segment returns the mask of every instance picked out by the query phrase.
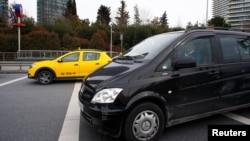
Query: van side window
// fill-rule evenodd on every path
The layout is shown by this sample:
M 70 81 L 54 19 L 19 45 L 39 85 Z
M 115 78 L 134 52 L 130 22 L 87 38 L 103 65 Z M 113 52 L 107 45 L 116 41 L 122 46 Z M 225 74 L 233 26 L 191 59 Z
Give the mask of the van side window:
M 189 56 L 194 57 L 196 60 L 197 66 L 211 64 L 212 62 L 211 44 L 210 38 L 208 37 L 203 37 L 205 38 L 200 38 L 194 39 L 180 46 L 179 45 L 178 52 L 178 57 L 182 57 Z
M 239 45 L 239 47 L 241 58 L 244 62 L 244 60 L 249 60 L 250 58 L 250 39 L 248 38 L 240 38 L 242 39 L 238 39 L 238 41 L 237 41 Z
M 160 66 L 161 67 L 158 67 L 157 71 L 159 72 L 163 71 L 167 71 L 172 70 L 172 61 L 171 57 L 169 57 L 164 61 L 163 62 Z
M 233 62 L 239 62 L 240 60 L 240 53 L 239 46 L 240 46 L 238 42 L 236 37 L 222 37 L 219 39 L 220 41 L 222 51 L 222 55 L 223 61 L 228 63 Z

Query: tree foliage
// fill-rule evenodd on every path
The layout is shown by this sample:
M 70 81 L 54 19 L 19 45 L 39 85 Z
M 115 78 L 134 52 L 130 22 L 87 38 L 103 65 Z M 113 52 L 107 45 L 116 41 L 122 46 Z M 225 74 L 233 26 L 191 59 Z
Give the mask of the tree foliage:
M 96 22 L 100 24 L 109 25 L 110 21 L 111 21 L 110 14 L 110 7 L 107 7 L 103 5 L 102 4 L 98 10 L 97 14 L 97 18 Z
M 141 25 L 142 21 L 140 18 L 139 10 L 138 5 L 135 5 L 134 8 L 134 14 L 135 12 L 134 17 L 134 24 L 137 25 Z
M 227 23 L 226 22 L 224 18 L 219 16 L 215 16 L 215 17 L 209 20 L 208 23 L 209 26 L 222 27 L 229 27 L 231 26 Z
M 117 25 L 120 27 L 127 27 L 129 22 L 129 17 L 130 19 L 129 14 L 129 13 L 130 12 L 126 11 L 126 6 L 127 6 L 124 0 L 122 0 L 121 3 L 121 7 L 119 7 L 117 12 L 117 16 L 115 17 Z
M 66 3 L 67 7 L 64 14 L 63 15 L 67 18 L 71 18 L 69 17 L 76 16 L 77 18 L 77 13 L 76 4 L 75 0 L 68 0 L 67 5 Z
M 98 49 L 103 50 L 101 49 L 107 48 L 108 44 L 107 45 L 108 41 L 107 43 L 108 38 L 106 32 L 103 31 L 103 30 L 99 30 L 95 32 L 91 38 L 90 42 L 89 47 L 94 49 Z
M 134 24 L 129 25 L 129 13 L 126 9 L 126 5 L 124 0 L 121 1 L 121 7 L 117 11 L 117 15 L 115 18 L 116 24 L 112 23 L 112 31 L 110 30 L 110 26 L 109 24 L 111 20 L 110 15 L 110 7 L 108 7 L 101 5 L 97 12 L 97 19 L 95 23 L 90 23 L 89 19 L 80 20 L 77 15 L 75 7 L 75 0 L 69 0 L 67 4 L 67 8 L 63 16 L 57 18 L 53 24 L 45 25 L 36 25 L 36 24 L 33 18 L 24 15 L 20 21 L 26 25 L 21 28 L 21 50 L 71 50 L 79 48 L 99 49 L 109 51 L 110 47 L 111 33 L 112 35 L 112 49 L 117 52 L 121 51 L 121 44 L 120 35 L 123 34 L 123 50 L 127 50 L 144 39 L 150 36 L 160 33 L 172 31 L 184 30 L 180 28 L 168 28 L 167 17 L 166 11 L 160 18 L 156 17 L 150 22 L 148 22 L 142 25 L 138 7 L 137 4 L 134 8 L 135 12 L 134 19 Z M 17 28 L 9 24 L 1 24 L 7 21 L 0 16 L 0 52 L 6 51 L 11 52 L 16 52 L 18 44 Z M 9 12 L 13 14 L 12 19 L 10 16 L 8 21 L 16 22 L 15 15 L 13 7 L 10 7 Z
M 50 32 L 45 29 L 46 28 L 40 27 L 36 27 L 36 29 L 31 32 L 27 35 L 24 37 L 22 46 L 23 45 L 22 49 L 29 49 L 44 50 L 60 50 L 61 48 L 60 43 L 60 39 L 58 35 L 54 32 Z
M 160 22 L 162 26 L 168 26 L 168 22 L 167 15 L 166 10 L 160 18 Z

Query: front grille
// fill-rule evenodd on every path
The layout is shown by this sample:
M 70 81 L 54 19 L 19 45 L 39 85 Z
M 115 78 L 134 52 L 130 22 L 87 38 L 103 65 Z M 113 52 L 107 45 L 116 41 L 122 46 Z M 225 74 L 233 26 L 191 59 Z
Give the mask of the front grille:
M 90 117 L 86 112 L 82 112 L 82 116 L 90 123 L 91 123 L 91 118 Z
M 95 92 L 90 86 L 86 85 L 85 84 L 83 89 L 82 87 L 82 90 L 80 92 L 80 99 L 87 102 L 90 102 L 95 93 Z

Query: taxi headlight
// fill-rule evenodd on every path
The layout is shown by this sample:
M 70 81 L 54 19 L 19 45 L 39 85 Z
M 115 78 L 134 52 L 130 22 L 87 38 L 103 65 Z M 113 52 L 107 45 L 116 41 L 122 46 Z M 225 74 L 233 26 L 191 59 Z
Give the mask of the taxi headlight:
M 30 68 L 34 68 L 36 65 L 37 64 L 32 64 L 31 63 Z
M 114 102 L 116 98 L 123 89 L 119 88 L 111 88 L 109 89 L 104 89 L 95 94 L 96 95 L 92 98 L 91 103 L 112 103 Z

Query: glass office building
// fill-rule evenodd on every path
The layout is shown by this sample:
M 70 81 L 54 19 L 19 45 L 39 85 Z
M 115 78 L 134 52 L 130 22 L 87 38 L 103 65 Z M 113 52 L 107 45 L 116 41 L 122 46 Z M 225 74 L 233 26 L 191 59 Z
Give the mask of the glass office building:
M 59 17 L 63 15 L 67 6 L 67 4 L 66 6 L 68 0 L 37 0 L 37 23 L 42 25 L 47 24 L 53 24 L 55 19 L 55 18 Z
M 3 14 L 7 14 L 8 12 L 8 0 L 0 0 L 0 13 Z

